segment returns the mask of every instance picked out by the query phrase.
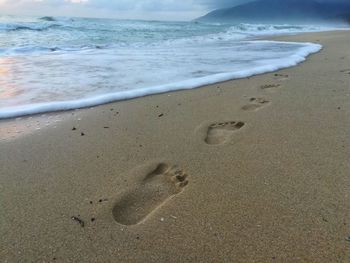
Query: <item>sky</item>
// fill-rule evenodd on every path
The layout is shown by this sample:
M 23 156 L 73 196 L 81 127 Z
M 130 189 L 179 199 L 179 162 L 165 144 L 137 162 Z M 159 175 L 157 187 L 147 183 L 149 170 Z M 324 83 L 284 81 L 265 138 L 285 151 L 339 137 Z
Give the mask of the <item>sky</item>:
M 248 2 L 253 0 L 163 0 L 0 0 L 0 14 L 28 15 L 47 16 L 72 16 L 95 17 L 101 17 L 123 19 L 136 19 L 159 20 L 190 20 L 203 15 L 212 10 L 220 8 L 229 7 Z M 343 2 L 348 0 L 317 0 L 320 1 Z

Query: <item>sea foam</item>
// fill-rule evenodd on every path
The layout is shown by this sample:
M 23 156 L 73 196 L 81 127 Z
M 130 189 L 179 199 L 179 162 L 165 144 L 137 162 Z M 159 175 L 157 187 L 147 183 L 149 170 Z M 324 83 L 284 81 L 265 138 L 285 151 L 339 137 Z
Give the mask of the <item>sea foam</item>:
M 167 84 L 142 88 L 99 95 L 93 97 L 68 101 L 59 101 L 42 103 L 38 103 L 30 105 L 24 105 L 11 107 L 0 110 L 0 118 L 8 118 L 46 112 L 69 110 L 93 106 L 115 101 L 128 99 L 172 91 L 197 88 L 203 86 L 229 80 L 248 77 L 259 74 L 276 71 L 276 70 L 297 65 L 298 63 L 303 62 L 308 55 L 315 53 L 321 50 L 322 46 L 317 44 L 308 43 L 304 43 L 302 48 L 287 58 L 268 60 L 261 62 L 262 65 L 249 69 L 234 72 L 222 73 Z M 281 42 L 258 41 L 262 43 L 271 43 L 275 44 Z M 300 43 L 287 43 L 290 44 L 300 45 Z

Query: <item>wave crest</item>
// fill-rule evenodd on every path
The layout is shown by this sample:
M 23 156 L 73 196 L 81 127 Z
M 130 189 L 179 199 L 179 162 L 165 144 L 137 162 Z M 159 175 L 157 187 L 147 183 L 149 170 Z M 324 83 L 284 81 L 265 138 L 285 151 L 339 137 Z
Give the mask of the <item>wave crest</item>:
M 57 20 L 53 17 L 49 16 L 45 16 L 38 19 L 40 20 L 48 22 L 53 22 Z
M 49 24 L 51 25 L 43 24 L 35 24 L 31 25 L 21 24 L 0 24 L 0 31 L 10 32 L 19 31 L 36 31 L 40 32 L 41 31 L 45 31 L 50 29 L 62 27 L 58 24 Z
M 325 27 L 321 27 L 309 25 L 296 25 L 282 24 L 278 25 L 262 24 L 253 24 L 239 23 L 241 24 L 233 25 L 230 29 L 230 31 L 254 34 L 264 34 L 262 33 L 271 34 L 279 34 L 301 32 L 306 32 L 321 31 Z

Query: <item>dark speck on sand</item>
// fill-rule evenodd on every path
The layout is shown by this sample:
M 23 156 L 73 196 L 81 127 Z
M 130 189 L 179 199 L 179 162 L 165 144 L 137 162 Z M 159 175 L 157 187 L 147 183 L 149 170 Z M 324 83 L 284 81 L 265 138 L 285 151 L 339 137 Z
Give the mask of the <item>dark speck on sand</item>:
M 81 227 L 84 227 L 85 226 L 85 222 L 81 219 L 79 217 L 73 216 L 72 215 L 71 219 L 79 223 Z

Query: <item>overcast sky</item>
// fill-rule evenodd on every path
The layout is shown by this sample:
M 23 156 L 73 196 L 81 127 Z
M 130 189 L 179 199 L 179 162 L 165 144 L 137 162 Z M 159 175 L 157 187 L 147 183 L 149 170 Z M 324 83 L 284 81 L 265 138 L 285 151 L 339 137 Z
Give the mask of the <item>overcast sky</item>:
M 134 19 L 172 20 L 190 20 L 202 15 L 214 9 L 233 6 L 242 3 L 251 1 L 253 0 L 0 0 L 0 13 L 5 14 L 20 14 L 44 16 L 53 16 L 57 15 L 64 16 L 106 17 L 123 19 L 127 18 Z M 320 1 L 342 2 L 350 0 L 317 0 Z

